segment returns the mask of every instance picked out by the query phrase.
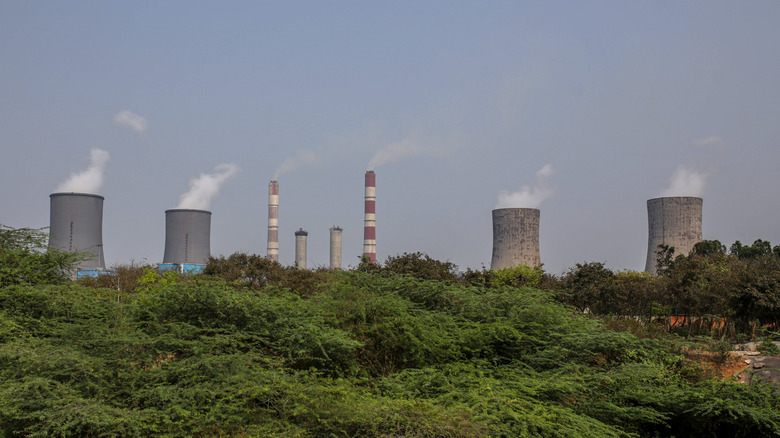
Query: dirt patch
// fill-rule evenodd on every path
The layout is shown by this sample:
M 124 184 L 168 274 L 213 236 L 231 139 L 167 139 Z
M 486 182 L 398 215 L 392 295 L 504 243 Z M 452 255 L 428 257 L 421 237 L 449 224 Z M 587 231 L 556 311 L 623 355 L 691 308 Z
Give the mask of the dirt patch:
M 682 352 L 687 360 L 693 361 L 706 368 L 711 370 L 715 376 L 719 376 L 723 380 L 738 376 L 750 366 L 745 360 L 745 355 L 736 352 L 716 353 L 707 351 L 690 349 L 684 349 Z

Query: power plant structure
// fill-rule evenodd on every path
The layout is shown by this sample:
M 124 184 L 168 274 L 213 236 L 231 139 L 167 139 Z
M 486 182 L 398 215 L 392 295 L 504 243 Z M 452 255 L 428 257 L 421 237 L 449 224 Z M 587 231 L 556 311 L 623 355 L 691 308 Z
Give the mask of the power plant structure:
M 376 264 L 376 212 L 375 208 L 376 202 L 376 176 L 373 170 L 368 170 L 365 175 L 365 195 L 364 232 L 363 255 L 371 263 Z
M 330 269 L 337 270 L 342 268 L 342 228 L 335 226 L 330 228 Z
M 300 269 L 307 269 L 307 239 L 308 233 L 301 228 L 295 232 L 295 266 Z
M 649 239 L 645 271 L 653 274 L 657 272 L 658 253 L 659 245 L 666 245 L 674 248 L 674 255 L 688 255 L 696 244 L 702 240 L 702 198 L 696 197 L 661 197 L 647 200 Z
M 268 207 L 268 223 L 267 246 L 267 259 L 278 263 L 279 253 L 278 217 L 279 195 L 279 188 L 278 181 L 272 180 L 269 184 Z
M 165 247 L 163 261 L 158 267 L 162 270 L 176 270 L 183 273 L 196 273 L 202 271 L 208 262 L 210 255 L 210 243 L 211 211 L 188 209 L 171 209 L 165 211 L 166 227 Z
M 96 194 L 78 193 L 52 193 L 50 197 L 50 218 L 49 247 L 71 253 L 81 253 L 84 257 L 76 262 L 75 266 L 78 277 L 98 275 L 100 270 L 106 270 L 103 248 L 102 227 L 104 197 Z
M 498 270 L 515 267 L 521 265 L 526 265 L 534 268 L 541 266 L 539 247 L 539 236 L 540 210 L 531 208 L 504 208 L 492 210 L 493 234 L 493 244 L 491 270 Z

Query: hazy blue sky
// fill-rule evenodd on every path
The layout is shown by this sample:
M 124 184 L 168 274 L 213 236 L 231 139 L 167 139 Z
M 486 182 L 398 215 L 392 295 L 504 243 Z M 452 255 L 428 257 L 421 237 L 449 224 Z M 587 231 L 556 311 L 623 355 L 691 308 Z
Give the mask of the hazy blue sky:
M 377 252 L 380 260 L 397 253 L 418 251 L 456 263 L 461 269 L 489 265 L 492 245 L 491 212 L 503 190 L 508 197 L 527 186 L 541 198 L 541 258 L 547 269 L 556 274 L 581 261 L 601 261 L 616 269 L 643 269 L 647 247 L 646 200 L 662 193 L 675 172 L 704 198 L 703 237 L 724 241 L 764 239 L 780 244 L 780 1 L 610 1 L 572 2 L 464 1 L 378 2 L 0 1 L 0 223 L 16 227 L 49 225 L 49 196 L 70 174 L 88 169 L 91 149 L 100 148 L 110 155 L 100 193 L 105 196 L 103 237 L 107 264 L 162 261 L 164 241 L 164 210 L 176 207 L 191 179 L 227 163 L 242 169 L 224 185 L 212 203 L 212 254 L 239 252 L 266 254 L 267 185 L 285 160 L 295 157 L 303 166 L 280 175 L 280 262 L 292 264 L 296 228 L 309 230 L 309 266 L 328 264 L 328 227 L 344 227 L 344 264 L 355 264 L 362 249 L 363 177 L 371 159 L 382 150 L 406 155 L 377 167 Z

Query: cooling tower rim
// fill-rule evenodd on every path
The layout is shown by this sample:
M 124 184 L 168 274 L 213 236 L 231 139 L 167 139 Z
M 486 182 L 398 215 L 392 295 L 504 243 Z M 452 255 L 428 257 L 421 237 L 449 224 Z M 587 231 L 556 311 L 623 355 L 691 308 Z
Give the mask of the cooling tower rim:
M 50 194 L 50 198 L 64 196 L 76 196 L 91 197 L 98 198 L 102 200 L 105 200 L 104 196 L 96 194 L 76 192 L 56 192 Z
M 165 214 L 176 212 L 191 212 L 206 213 L 210 215 L 212 214 L 212 212 L 207 210 L 195 209 L 167 209 L 169 210 L 165 210 Z
M 540 209 L 536 208 L 497 208 L 499 209 L 495 209 L 491 210 L 494 212 L 509 211 L 540 211 Z
M 661 200 L 670 199 L 681 199 L 696 200 L 703 201 L 703 197 L 691 196 L 666 196 L 662 197 L 658 197 L 649 199 L 647 201 L 648 204 L 652 202 L 657 202 Z

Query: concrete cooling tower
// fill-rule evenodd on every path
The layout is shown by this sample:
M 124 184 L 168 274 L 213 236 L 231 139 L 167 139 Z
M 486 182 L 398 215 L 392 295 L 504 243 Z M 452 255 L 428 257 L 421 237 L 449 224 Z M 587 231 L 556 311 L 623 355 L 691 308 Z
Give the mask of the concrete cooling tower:
M 297 230 L 295 233 L 295 266 L 300 269 L 307 269 L 307 239 L 308 233 L 302 229 Z
M 651 199 L 647 201 L 649 235 L 648 240 L 648 247 L 645 271 L 655 274 L 656 270 L 658 246 L 663 244 L 675 248 L 675 255 L 688 255 L 696 243 L 702 241 L 702 198 L 696 197 L 663 197 Z
M 85 258 L 77 262 L 75 266 L 78 270 L 100 270 L 105 269 L 102 235 L 102 222 L 104 197 L 99 195 L 80 193 L 52 193 L 50 197 L 50 222 L 49 247 L 72 253 L 79 252 L 83 254 Z
M 166 232 L 164 256 L 160 269 L 175 269 L 184 273 L 196 273 L 201 271 L 208 262 L 210 255 L 210 238 L 211 212 L 203 210 L 183 209 L 171 209 L 165 211 L 166 219 Z
M 330 269 L 342 269 L 342 228 L 335 226 L 330 229 Z
M 493 230 L 493 246 L 491 266 L 492 271 L 515 267 L 521 265 L 527 265 L 533 267 L 541 266 L 539 247 L 539 236 L 540 210 L 528 208 L 505 208 L 492 210 Z

